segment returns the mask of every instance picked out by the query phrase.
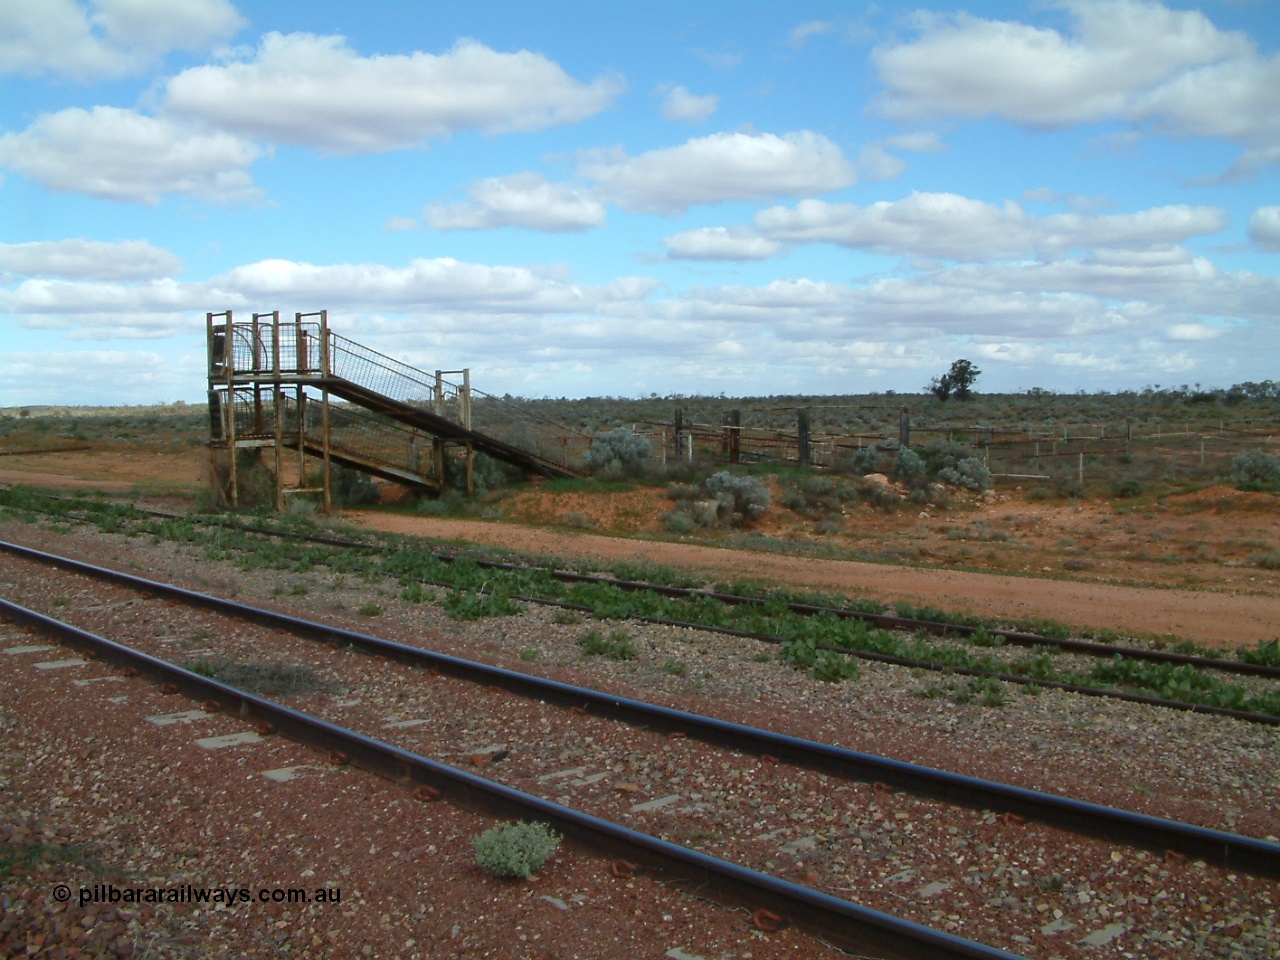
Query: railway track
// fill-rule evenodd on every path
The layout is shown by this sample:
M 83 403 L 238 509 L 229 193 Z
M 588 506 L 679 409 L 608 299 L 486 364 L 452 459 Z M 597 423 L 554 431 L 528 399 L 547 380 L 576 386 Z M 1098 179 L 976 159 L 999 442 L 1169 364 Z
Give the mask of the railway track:
M 691 884 L 701 895 L 747 906 L 761 931 L 774 931 L 791 922 L 830 943 L 863 956 L 917 960 L 1020 960 L 1019 955 L 977 943 L 701 853 L 451 766 L 212 679 L 3 599 L 0 610 L 6 618 L 66 643 L 95 659 L 164 684 L 166 692 L 181 693 L 200 702 L 203 712 L 235 711 L 260 734 L 278 734 L 324 753 L 330 763 L 355 765 L 416 790 L 420 800 L 443 800 L 497 817 L 532 818 L 549 824 L 574 841 L 615 858 L 613 871 L 620 877 L 645 868 L 680 884 Z
M 1280 696 L 1245 698 L 1243 694 L 1220 698 L 1233 705 L 1119 689 L 1111 683 L 1130 681 L 1148 663 L 1165 672 L 1144 682 L 1159 689 L 1195 691 L 1196 671 L 1229 674 L 1270 681 L 1280 679 L 1280 665 L 1150 649 L 960 623 L 895 616 L 888 614 L 703 590 L 502 562 L 435 551 L 429 556 L 445 565 L 472 564 L 482 570 L 519 577 L 546 576 L 559 583 L 697 603 L 709 601 L 730 608 L 749 608 L 760 612 L 784 610 L 799 617 L 866 623 L 879 630 L 920 631 L 939 636 L 966 639 L 981 646 L 1006 645 L 1114 661 L 1114 680 L 1107 684 L 1046 676 L 1043 661 L 1028 668 L 1002 670 L 988 664 L 968 665 L 972 657 L 902 655 L 835 642 L 811 642 L 806 657 L 829 655 L 1043 689 L 1053 689 L 1183 711 L 1203 713 L 1280 727 Z M 563 608 L 597 616 L 622 617 L 638 622 L 685 628 L 771 643 L 787 651 L 796 637 L 669 616 L 609 611 L 610 599 L 585 603 L 526 593 L 514 593 L 510 600 Z M 245 533 L 339 549 L 359 550 L 393 558 L 397 547 L 201 517 L 197 522 Z M 457 582 L 411 574 L 420 583 L 454 589 Z M 138 512 L 168 520 L 188 522 L 194 518 L 146 509 Z M 471 587 L 479 593 L 504 590 L 500 583 L 489 587 Z
M 416 667 L 582 711 L 587 711 L 682 738 L 687 736 L 742 752 L 768 757 L 827 774 L 933 798 L 1032 819 L 1082 834 L 1161 852 L 1171 852 L 1263 876 L 1280 878 L 1280 845 L 1263 841 L 956 774 L 797 738 L 484 664 L 203 593 L 0 540 L 0 551 L 127 587 L 146 598 L 161 597 L 330 645 L 352 648 Z
M 921 631 L 940 636 L 970 638 L 982 631 L 1005 644 L 1026 648 L 1050 648 L 1073 654 L 1110 658 L 1120 654 L 1123 658 L 1158 664 L 1194 667 L 1247 676 L 1280 678 L 1280 666 L 1175 651 L 1126 646 L 1116 643 L 1053 636 L 993 626 L 905 616 L 817 604 L 788 601 L 784 605 L 788 611 L 805 617 L 824 616 L 853 620 L 892 630 Z M 596 584 L 630 592 L 645 592 L 667 597 L 712 599 L 727 606 L 767 607 L 769 598 L 663 584 L 499 561 L 435 551 L 430 555 L 448 564 L 464 560 L 482 569 L 520 573 L 546 573 L 558 582 L 574 584 Z M 129 505 L 130 509 L 140 514 L 169 520 L 194 522 L 267 537 L 385 554 L 396 551 L 397 546 L 233 522 L 225 518 L 173 513 Z M 92 501 L 74 500 L 46 495 L 45 499 L 82 505 Z M 704 624 L 682 621 L 676 624 L 694 629 L 705 628 Z M 521 597 L 530 602 L 541 602 L 540 598 Z M 674 621 L 656 620 L 670 625 Z
M 84 575 L 107 577 L 136 595 L 133 600 L 117 600 L 108 606 L 129 611 L 129 619 L 157 622 L 154 606 L 164 604 L 168 621 L 177 617 L 173 604 L 192 604 L 263 627 L 255 643 L 278 643 L 279 631 L 327 642 L 330 655 L 354 650 L 389 658 L 411 667 L 406 683 L 441 685 L 445 678 L 490 688 L 480 692 L 490 702 L 507 690 L 557 713 L 575 728 L 617 718 L 629 721 L 648 742 L 633 745 L 631 753 L 689 749 L 680 741 L 702 740 L 757 759 L 750 772 L 793 763 L 820 776 L 851 777 L 873 801 L 905 803 L 908 793 L 972 805 L 996 830 L 1032 834 L 1040 828 L 1021 819 L 1042 820 L 1085 833 L 1164 851 L 1170 865 L 1192 857 L 1269 877 L 1280 875 L 1280 849 L 1277 845 L 1094 806 L 920 768 L 743 727 L 426 651 L 362 634 L 200 594 L 112 570 L 100 573 L 61 557 L 58 565 Z M 652 864 L 672 876 L 688 878 L 710 868 L 703 855 L 665 864 L 666 852 L 627 847 L 636 840 L 628 834 L 589 835 L 583 823 L 544 806 L 518 807 L 526 801 L 503 792 L 492 793 L 464 769 L 459 778 L 411 750 L 392 746 L 387 754 L 366 733 L 344 742 L 326 740 L 333 732 L 307 726 L 310 720 L 335 726 L 329 721 L 270 712 L 288 707 L 265 703 L 138 651 L 124 652 L 36 614 L 5 604 L 11 616 L 43 629 L 56 629 L 72 643 L 97 645 L 109 661 L 127 665 L 203 698 L 219 700 L 290 735 L 296 732 L 324 750 L 338 750 L 356 762 L 398 779 L 471 798 L 473 805 L 508 815 L 551 819 L 571 836 L 611 851 L 611 855 Z M 812 899 L 812 888 L 794 902 L 791 882 L 759 886 L 746 868 L 736 867 L 713 884 L 722 895 L 793 920 L 844 946 L 865 950 L 871 933 L 859 924 L 870 923 L 884 936 L 880 918 L 842 914 L 838 922 L 826 913 L 828 893 Z M 934 942 L 931 931 L 926 948 L 875 941 L 885 956 L 1010 956 L 1004 953 L 936 952 L 953 946 L 947 938 Z M 524 778 L 535 783 L 556 783 L 541 774 Z M 706 754 L 700 766 L 710 766 L 720 754 Z M 9 550 L 35 560 L 35 554 Z M 432 703 L 441 699 L 433 688 Z

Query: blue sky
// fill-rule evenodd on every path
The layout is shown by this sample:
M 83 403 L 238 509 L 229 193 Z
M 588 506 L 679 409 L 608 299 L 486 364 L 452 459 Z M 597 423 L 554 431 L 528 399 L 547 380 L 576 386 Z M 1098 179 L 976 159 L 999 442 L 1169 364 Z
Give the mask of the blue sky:
M 481 390 L 535 396 L 916 392 L 960 356 L 981 367 L 980 390 L 1102 390 L 1275 379 L 1280 343 L 1280 10 L 1269 0 L 1164 5 L 1132 0 L 924 5 L 825 3 L 306 3 L 215 0 L 8 0 L 0 15 L 0 405 L 163 403 L 203 397 L 205 311 L 328 311 L 335 330 L 427 369 L 470 367 Z

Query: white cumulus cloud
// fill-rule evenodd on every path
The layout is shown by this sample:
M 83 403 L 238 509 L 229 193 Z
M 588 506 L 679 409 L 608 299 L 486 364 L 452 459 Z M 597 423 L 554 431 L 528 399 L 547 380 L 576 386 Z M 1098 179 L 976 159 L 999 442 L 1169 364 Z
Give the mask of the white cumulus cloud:
M 157 248 L 145 241 L 100 242 L 78 238 L 13 244 L 0 243 L 0 270 L 27 277 L 54 277 L 66 279 L 118 280 L 154 279 L 170 276 L 182 269 L 182 261 L 169 251 Z
M 580 175 L 597 183 L 597 192 L 630 210 L 674 214 L 696 204 L 820 193 L 843 188 L 854 181 L 854 168 L 837 145 L 823 135 L 810 131 L 801 131 L 780 136 L 768 133 L 719 133 L 690 140 L 679 146 L 651 151 L 632 157 L 620 151 L 597 151 L 587 156 L 579 168 Z
M 795 47 L 801 47 L 811 38 L 834 32 L 837 28 L 836 21 L 818 20 L 809 20 L 799 24 L 788 33 L 788 45 Z
M 170 80 L 166 88 L 166 109 L 244 136 L 270 142 L 304 145 L 339 154 L 371 153 L 410 147 L 466 129 L 495 133 L 536 130 L 578 122 L 607 108 L 625 86 L 619 77 L 604 77 L 587 84 L 572 77 L 546 56 L 527 51 L 506 54 L 467 39 L 442 54 L 359 56 L 341 36 L 268 33 L 251 60 L 189 68 Z
M 779 242 L 767 239 L 749 229 L 741 227 L 712 227 L 681 232 L 661 241 L 669 257 L 680 259 L 709 260 L 760 260 L 772 258 L 783 248 Z
M 937 131 L 916 131 L 886 138 L 885 145 L 891 148 L 911 152 L 924 152 L 929 153 L 944 152 L 946 148 L 941 141 Z
M 607 287 L 588 287 L 557 280 L 527 267 L 493 266 L 446 258 L 418 259 L 401 268 L 373 263 L 347 263 L 319 265 L 280 259 L 266 260 L 240 266 L 209 282 L 211 287 L 226 291 L 226 295 L 251 301 L 283 297 L 305 302 L 387 310 L 418 308 L 458 310 L 480 313 L 491 311 L 537 314 L 586 310 L 613 298 Z
M 1215 339 L 1225 333 L 1223 329 L 1211 327 L 1200 323 L 1182 323 L 1172 325 L 1167 332 L 1168 339 L 1175 341 L 1188 342 L 1202 342 Z
M 88 3 L 71 0 L 9 0 L 0 6 L 0 74 L 55 75 L 81 80 L 117 77 L 141 71 L 172 49 L 201 49 L 234 35 L 246 22 L 228 0 L 92 0 Z
M 1187 70 L 1251 52 L 1251 44 L 1243 34 L 1222 33 L 1199 11 L 1174 11 L 1142 0 L 1079 0 L 1068 5 L 1075 29 L 1072 35 L 1016 22 L 981 19 L 968 14 L 919 16 L 920 36 L 912 42 L 882 46 L 872 55 L 887 89 L 879 104 L 889 115 L 906 118 L 937 116 L 998 116 L 1028 124 L 1052 126 L 1126 115 L 1138 97 Z
M 1240 144 L 1245 149 L 1226 177 L 1249 177 L 1266 164 L 1280 162 L 1280 55 L 1263 56 L 1245 33 L 1220 30 L 1200 11 L 1175 11 L 1148 0 L 1073 0 L 1064 4 L 1073 27 L 1068 33 L 1018 22 L 982 19 L 971 15 L 917 15 L 918 37 L 907 42 L 882 45 L 872 56 L 886 89 L 875 104 L 881 113 L 902 120 L 947 117 L 997 117 L 1032 126 L 1049 127 L 1118 119 L 1175 136 L 1217 138 Z
M 508 176 L 482 179 L 469 187 L 470 201 L 457 204 L 433 204 L 425 209 L 426 224 L 440 230 L 481 229 L 512 226 L 551 232 L 579 231 L 604 226 L 606 208 L 587 191 L 571 185 L 551 183 L 539 174 L 528 172 Z
M 1261 248 L 1271 251 L 1280 251 L 1280 206 L 1269 206 L 1256 209 L 1250 219 L 1249 234 L 1250 239 Z
M 248 169 L 261 154 L 261 149 L 226 132 L 197 132 L 183 125 L 118 108 L 99 106 L 87 111 L 76 107 L 41 116 L 23 132 L 0 135 L 0 164 L 53 190 L 82 193 L 113 200 L 158 204 L 164 194 L 188 195 L 225 203 L 258 200 L 263 193 L 254 186 Z
M 823 242 L 901 256 L 920 256 L 972 262 L 1037 254 L 1056 256 L 1070 249 L 1167 247 L 1193 236 L 1216 233 L 1226 226 L 1226 214 L 1220 209 L 1174 205 L 1127 214 L 1099 216 L 1063 214 L 1039 218 L 1027 214 L 1018 204 L 1007 202 L 1000 206 L 955 194 L 915 192 L 899 201 L 881 201 L 865 207 L 806 199 L 793 208 L 775 207 L 761 211 L 754 219 L 755 228 L 765 237 L 786 242 Z
M 874 182 L 881 182 L 897 178 L 906 168 L 906 163 L 900 158 L 888 153 L 884 148 L 878 145 L 863 147 L 859 154 L 857 167 L 862 178 Z
M 676 86 L 668 92 L 663 101 L 661 109 L 663 116 L 671 120 L 690 122 L 703 122 L 715 112 L 719 103 L 719 98 L 716 94 L 697 95 L 692 93 L 683 86 Z

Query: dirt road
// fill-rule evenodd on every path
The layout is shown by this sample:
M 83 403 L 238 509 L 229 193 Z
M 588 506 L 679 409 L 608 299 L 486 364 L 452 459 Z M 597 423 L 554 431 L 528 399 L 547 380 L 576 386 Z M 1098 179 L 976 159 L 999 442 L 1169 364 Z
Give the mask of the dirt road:
M 943 608 L 1009 618 L 1044 618 L 1079 627 L 1107 628 L 1130 633 L 1170 634 L 1208 644 L 1242 646 L 1280 637 L 1280 597 L 1238 593 L 1141 588 L 1067 581 L 763 554 L 698 545 L 641 540 L 557 531 L 511 524 L 353 512 L 345 514 L 349 521 L 384 531 L 460 540 L 503 547 L 526 553 L 545 553 L 570 558 L 643 561 L 700 571 L 720 580 L 748 578 L 779 585 L 881 599 L 926 602 Z

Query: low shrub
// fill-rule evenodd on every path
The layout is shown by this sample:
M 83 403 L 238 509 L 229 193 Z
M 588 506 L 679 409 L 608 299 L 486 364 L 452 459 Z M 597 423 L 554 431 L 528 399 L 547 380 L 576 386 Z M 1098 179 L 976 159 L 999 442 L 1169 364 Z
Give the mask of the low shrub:
M 333 499 L 340 507 L 352 507 L 376 503 L 380 499 L 379 490 L 367 473 L 341 465 L 334 465 L 331 470 L 331 479 Z
M 1280 667 L 1280 639 L 1268 641 L 1260 641 L 1255 650 L 1241 649 L 1238 654 L 1238 659 L 1244 663 Z
M 558 848 L 562 838 L 546 824 L 538 822 L 516 822 L 488 829 L 473 841 L 477 864 L 496 876 L 528 878 L 546 862 Z
M 520 605 L 504 592 L 497 590 L 485 593 L 479 593 L 475 591 L 454 589 L 449 591 L 442 603 L 442 607 L 451 618 L 459 620 L 474 620 L 488 617 L 512 615 L 522 612 Z
M 861 476 L 878 471 L 882 454 L 875 444 L 859 449 L 850 457 L 849 464 L 850 472 L 856 475 Z
M 411 582 L 403 588 L 401 596 L 407 602 L 413 603 L 434 602 L 436 598 L 436 590 L 425 588 L 422 584 L 415 582 Z
M 635 659 L 639 653 L 627 633 L 622 630 L 614 630 L 606 638 L 599 630 L 591 630 L 578 640 L 578 645 L 587 656 L 603 656 L 620 662 Z
M 722 471 L 706 479 L 704 485 L 709 494 L 724 504 L 731 514 L 732 522 L 739 524 L 746 521 L 757 519 L 767 511 L 771 501 L 771 496 L 765 483 L 756 477 L 736 475 L 726 471 Z
M 992 484 L 990 471 L 974 449 L 961 443 L 940 440 L 925 444 L 921 452 L 931 479 L 948 485 L 980 492 L 990 489 Z
M 697 485 L 675 482 L 668 485 L 666 492 L 666 498 L 676 502 L 692 501 L 698 499 L 701 494 Z
M 652 448 L 648 439 L 624 427 L 619 427 L 596 436 L 584 457 L 584 462 L 593 475 L 619 479 L 638 475 L 642 472 L 650 457 Z
M 845 504 L 855 504 L 858 499 L 857 489 L 851 484 L 833 476 L 811 475 L 783 481 L 784 491 L 780 499 L 782 505 L 802 516 L 815 520 L 841 517 Z
M 1117 481 L 1113 486 L 1112 491 L 1117 498 L 1128 498 L 1140 495 L 1142 491 L 1142 484 L 1136 479 L 1129 478 Z
M 1280 491 L 1280 458 L 1269 456 L 1261 450 L 1243 451 L 1232 460 L 1232 479 L 1238 489 L 1248 491 Z
M 918 487 L 927 483 L 928 470 L 925 461 L 914 451 L 906 447 L 902 447 L 895 458 L 894 471 L 894 478 L 910 487 Z
M 884 483 L 865 479 L 859 483 L 858 491 L 863 500 L 875 507 L 888 511 L 895 510 L 904 502 L 904 498 L 891 486 Z
M 667 531 L 680 535 L 691 533 L 697 527 L 697 523 L 689 513 L 677 511 L 671 511 L 664 515 L 664 525 Z

